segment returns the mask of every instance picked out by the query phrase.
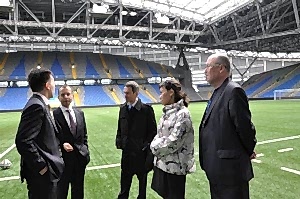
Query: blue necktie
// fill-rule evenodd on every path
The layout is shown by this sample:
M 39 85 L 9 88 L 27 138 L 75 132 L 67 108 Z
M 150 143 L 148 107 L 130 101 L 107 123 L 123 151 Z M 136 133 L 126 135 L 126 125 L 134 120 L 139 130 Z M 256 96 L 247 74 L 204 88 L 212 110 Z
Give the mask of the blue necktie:
M 207 108 L 206 106 L 205 114 L 207 114 L 211 105 L 215 92 L 215 90 L 212 95 L 211 96 L 211 97 L 207 103 Z

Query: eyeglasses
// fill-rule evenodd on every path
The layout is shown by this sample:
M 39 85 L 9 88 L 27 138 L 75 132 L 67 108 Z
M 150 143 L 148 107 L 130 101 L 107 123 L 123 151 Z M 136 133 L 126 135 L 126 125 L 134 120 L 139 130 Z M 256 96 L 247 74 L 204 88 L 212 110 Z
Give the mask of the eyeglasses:
M 217 66 L 221 66 L 223 64 L 219 64 L 218 63 L 214 64 L 207 64 L 205 68 L 211 68 Z

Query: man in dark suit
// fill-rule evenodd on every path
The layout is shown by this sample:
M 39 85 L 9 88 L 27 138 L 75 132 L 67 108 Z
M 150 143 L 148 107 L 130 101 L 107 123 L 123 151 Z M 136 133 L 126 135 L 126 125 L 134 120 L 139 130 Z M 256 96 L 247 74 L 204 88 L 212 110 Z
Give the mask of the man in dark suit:
M 205 172 L 209 181 L 211 196 L 212 199 L 249 199 L 249 181 L 254 177 L 251 159 L 255 157 L 254 149 L 256 142 L 256 133 L 255 128 L 251 121 L 251 113 L 249 109 L 248 99 L 244 91 L 238 84 L 233 82 L 229 79 L 230 71 L 230 63 L 228 57 L 215 54 L 208 58 L 205 71 L 206 79 L 215 89 L 205 111 L 199 128 L 200 138 L 199 147 L 200 163 L 201 167 Z
M 65 169 L 63 173 L 62 178 L 58 185 L 59 189 L 59 199 L 67 199 L 69 185 L 71 182 L 71 199 L 84 199 L 84 181 L 85 169 L 90 160 L 87 137 L 87 131 L 85 119 L 84 114 L 82 111 L 71 106 L 73 99 L 73 95 L 72 90 L 70 86 L 64 85 L 59 90 L 59 101 L 61 102 L 61 106 L 54 111 L 53 113 L 55 121 L 60 133 L 59 139 L 60 139 L 62 153 L 65 164 Z
M 49 103 L 48 99 L 53 97 L 55 89 L 55 83 L 51 71 L 42 69 L 36 69 L 31 71 L 28 77 L 29 86 L 33 92 L 32 96 L 24 107 L 15 140 L 17 150 L 21 156 L 21 180 L 26 179 L 29 199 L 39 199 L 44 198 L 53 199 L 57 198 L 56 191 L 57 193 L 57 183 L 60 178 L 64 168 L 64 163 L 62 158 L 58 140 L 57 137 L 58 132 L 54 121 L 51 116 L 50 111 L 48 107 Z
M 119 113 L 118 126 L 116 140 L 116 145 L 117 149 L 122 149 L 121 170 L 121 189 L 117 199 L 128 199 L 133 176 L 136 175 L 139 181 L 139 192 L 138 199 L 146 199 L 147 174 L 153 168 L 153 156 L 150 150 L 149 146 L 156 134 L 156 130 L 157 130 L 154 112 L 152 107 L 141 102 L 141 101 L 138 97 L 139 87 L 137 83 L 133 81 L 128 81 L 124 88 L 124 92 L 126 103 L 121 105 Z

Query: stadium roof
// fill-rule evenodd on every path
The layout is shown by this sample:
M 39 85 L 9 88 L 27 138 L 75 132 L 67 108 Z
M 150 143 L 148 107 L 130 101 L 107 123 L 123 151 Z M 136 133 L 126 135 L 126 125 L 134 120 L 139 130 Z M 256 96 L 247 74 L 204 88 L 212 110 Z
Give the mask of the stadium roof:
M 242 7 L 254 1 L 255 0 L 189 0 L 185 1 L 181 0 L 121 0 L 123 1 L 115 0 L 92 0 L 92 2 L 97 3 L 117 4 L 121 2 L 124 6 L 128 6 L 142 9 L 146 10 L 150 10 L 154 11 L 158 13 L 165 14 L 169 16 L 177 16 L 183 19 L 195 21 L 201 23 L 209 23 L 215 21 L 221 17 L 228 15 L 229 13 Z
M 255 52 L 288 53 L 300 51 L 300 7 L 299 0 L 174 0 L 51 0 L 40 0 L 36 1 L 28 0 L 1 0 L 0 7 L 0 51 L 22 50 L 26 49 L 35 50 L 61 50 L 65 51 L 74 50 L 98 51 L 102 45 L 120 45 L 124 46 L 178 49 L 183 48 L 194 50 L 198 48 L 217 49 L 222 49 L 226 51 L 250 51 Z

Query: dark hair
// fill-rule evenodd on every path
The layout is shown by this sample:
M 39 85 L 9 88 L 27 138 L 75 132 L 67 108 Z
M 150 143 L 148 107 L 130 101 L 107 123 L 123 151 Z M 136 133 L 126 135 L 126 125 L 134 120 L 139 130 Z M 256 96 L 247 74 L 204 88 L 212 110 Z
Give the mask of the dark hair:
M 228 57 L 223 55 L 218 55 L 216 58 L 216 63 L 219 64 L 224 65 L 226 70 L 227 70 L 229 73 L 231 69 L 230 66 L 230 62 Z
M 174 99 L 175 103 L 176 103 L 182 99 L 183 99 L 184 106 L 188 107 L 189 99 L 186 93 L 182 91 L 182 87 L 180 83 L 176 80 L 175 79 L 171 79 L 169 80 L 164 81 L 166 82 L 162 82 L 159 86 L 159 88 L 164 87 L 168 90 L 169 90 L 173 89 L 174 93 Z
M 49 80 L 50 79 L 50 75 L 52 75 L 52 72 L 50 70 L 46 69 L 33 69 L 30 72 L 29 76 L 28 74 L 28 82 L 30 87 L 33 93 L 34 92 L 39 92 L 43 90 L 46 84 Z
M 125 87 L 131 87 L 133 93 L 135 93 L 139 91 L 139 85 L 134 81 L 128 81 L 125 85 Z

